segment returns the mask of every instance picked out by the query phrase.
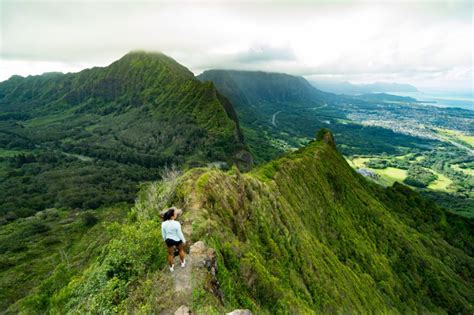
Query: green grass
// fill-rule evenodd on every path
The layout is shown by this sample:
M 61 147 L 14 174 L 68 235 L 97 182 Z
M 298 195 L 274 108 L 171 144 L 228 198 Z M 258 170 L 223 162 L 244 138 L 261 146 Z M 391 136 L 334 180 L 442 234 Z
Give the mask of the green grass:
M 420 163 L 424 161 L 425 159 L 425 157 L 423 156 L 417 156 L 415 160 Z
M 29 152 L 26 150 L 13 150 L 1 149 L 0 147 L 0 158 L 3 157 L 13 157 L 20 154 Z
M 370 161 L 374 159 L 378 159 L 381 157 L 355 157 L 357 158 L 346 159 L 351 167 L 356 169 L 361 168 L 367 169 L 373 171 L 381 177 L 375 181 L 385 186 L 391 186 L 395 182 L 402 183 L 405 178 L 406 178 L 408 174 L 406 170 L 396 168 L 392 167 L 388 167 L 384 169 L 373 169 L 365 165 L 365 163 Z
M 454 164 L 450 166 L 455 170 L 458 171 L 465 173 L 470 176 L 474 176 L 474 169 L 463 168 L 459 167 L 459 165 Z
M 371 160 L 371 158 L 369 157 L 356 157 L 358 158 L 347 159 L 350 165 L 356 168 L 368 168 L 365 166 L 365 162 L 367 162 Z
M 443 243 L 441 234 L 433 231 L 434 227 L 440 228 L 446 214 L 433 204 L 428 204 L 409 189 L 399 184 L 385 190 L 372 185 L 356 176 L 344 162 L 327 147 L 313 142 L 309 147 L 262 166 L 248 174 L 240 175 L 211 171 L 201 174 L 200 198 L 203 202 L 202 206 L 209 214 L 210 226 L 219 226 L 219 229 L 200 229 L 201 237 L 217 249 L 219 254 L 219 280 L 226 297 L 226 309 L 249 308 L 260 314 L 285 312 L 302 313 L 372 312 L 379 313 L 442 312 L 452 309 L 472 309 L 469 298 L 473 293 L 469 281 L 456 271 L 456 264 L 473 262 L 472 258 Z M 390 168 L 383 171 L 385 176 L 400 181 L 407 175 L 404 170 Z M 457 257 L 452 264 L 438 258 L 440 246 L 449 257 Z M 465 288 L 455 294 L 449 293 L 459 286 Z M 465 229 L 461 237 L 469 237 Z
M 474 136 L 470 135 L 468 135 L 459 131 L 455 130 L 443 129 L 440 128 L 436 129 L 438 133 L 439 134 L 448 138 L 456 142 L 461 142 L 466 144 L 473 148 L 474 148 Z
M 172 283 L 165 273 L 165 250 L 159 230 L 158 210 L 174 205 L 185 210 L 182 220 L 193 227 L 192 242 L 201 240 L 216 250 L 218 290 L 224 294 L 223 305 L 215 295 L 216 283 L 210 274 L 202 279 L 188 304 L 197 313 L 225 313 L 238 308 L 247 308 L 256 314 L 371 313 L 470 313 L 473 309 L 472 272 L 474 245 L 467 221 L 445 212 L 407 187 L 399 184 L 386 188 L 372 184 L 354 172 L 339 153 L 321 141 L 313 141 L 308 146 L 242 174 L 235 168 L 227 171 L 203 168 L 189 170 L 182 176 L 143 186 L 134 206 L 123 223 L 108 225 L 108 237 L 104 238 L 91 232 L 82 234 L 87 239 L 105 240 L 89 260 L 80 259 L 80 267 L 74 275 L 64 273 L 64 262 L 51 274 L 52 264 L 35 262 L 31 267 L 44 277 L 39 286 L 38 279 L 24 285 L 35 288 L 21 294 L 29 294 L 10 307 L 11 312 L 36 313 L 141 313 L 158 313 L 178 308 L 171 297 Z M 12 239 L 25 229 L 12 225 L 28 221 L 23 220 L 9 224 L 8 236 Z M 50 231 L 34 224 L 34 235 L 43 242 Z M 4 279 L 13 290 L 21 290 L 22 277 Z M 91 253 L 81 245 L 82 253 Z M 16 262 L 6 272 L 16 269 Z M 53 254 L 53 259 L 60 259 L 61 255 Z M 396 170 L 390 176 L 399 176 Z
M 453 183 L 452 180 L 442 174 L 433 171 L 434 174 L 438 176 L 438 179 L 428 186 L 429 189 L 436 190 L 445 191 L 449 192 L 452 191 L 452 188 L 448 187 Z
M 461 168 L 457 163 L 465 160 L 465 151 L 447 143 L 442 146 L 429 152 L 408 153 L 404 155 L 394 156 L 387 155 L 379 156 L 354 156 L 346 158 L 347 162 L 355 169 L 364 168 L 372 171 L 380 176 L 376 178 L 369 177 L 369 180 L 373 181 L 383 186 L 391 186 L 395 182 L 403 183 L 417 189 L 427 189 L 435 194 L 425 194 L 434 200 L 444 207 L 450 210 L 467 217 L 473 217 L 472 210 L 469 200 L 463 200 L 466 198 L 472 198 L 472 193 L 470 189 L 474 172 L 471 168 Z M 442 130 L 443 133 L 450 136 L 459 133 L 454 131 L 450 131 Z
M 385 169 L 381 169 L 373 170 L 378 174 L 384 179 L 385 179 L 388 184 L 391 185 L 395 182 L 397 182 L 402 183 L 405 178 L 406 178 L 408 174 L 406 170 L 390 167 L 389 167 Z
M 472 147 L 474 147 L 474 136 L 473 136 L 458 134 L 457 137 L 462 141 L 466 143 Z
M 407 154 L 403 155 L 395 156 L 394 158 L 402 160 L 410 157 L 412 154 Z
M 5 310 L 8 306 L 10 311 L 17 312 L 23 308 L 41 310 L 47 307 L 49 296 L 69 282 L 73 276 L 84 270 L 99 254 L 102 247 L 110 238 L 106 229 L 107 223 L 120 221 L 124 218 L 128 208 L 125 204 L 111 207 L 96 210 L 93 215 L 97 220 L 97 224 L 93 221 L 85 221 L 86 215 L 92 215 L 92 212 L 74 212 L 51 209 L 40 212 L 34 217 L 18 220 L 0 227 L 0 243 L 2 247 L 0 254 L 0 309 Z

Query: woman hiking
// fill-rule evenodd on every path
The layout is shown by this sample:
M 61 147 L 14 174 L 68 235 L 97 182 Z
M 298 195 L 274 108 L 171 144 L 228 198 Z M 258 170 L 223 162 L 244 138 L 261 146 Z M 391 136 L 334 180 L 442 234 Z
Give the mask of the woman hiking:
M 174 251 L 175 245 L 179 251 L 179 255 L 181 262 L 181 267 L 185 268 L 185 259 L 184 246 L 186 241 L 182 232 L 181 228 L 181 224 L 175 220 L 177 216 L 177 212 L 175 208 L 171 208 L 163 215 L 164 221 L 161 226 L 162 228 L 162 236 L 168 248 L 168 254 L 167 258 L 169 266 L 170 271 L 173 272 L 174 270 Z

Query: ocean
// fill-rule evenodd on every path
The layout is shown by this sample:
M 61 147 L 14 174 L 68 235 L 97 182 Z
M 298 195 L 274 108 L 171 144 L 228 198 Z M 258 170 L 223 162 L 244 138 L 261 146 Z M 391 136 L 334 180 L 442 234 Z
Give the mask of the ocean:
M 421 102 L 426 101 L 428 105 L 431 105 L 441 107 L 456 107 L 470 110 L 474 110 L 474 94 L 465 94 L 443 93 L 436 93 L 432 92 L 428 93 L 419 91 L 420 92 L 386 92 L 389 94 L 412 97 L 416 99 Z M 436 103 L 430 103 L 434 101 Z

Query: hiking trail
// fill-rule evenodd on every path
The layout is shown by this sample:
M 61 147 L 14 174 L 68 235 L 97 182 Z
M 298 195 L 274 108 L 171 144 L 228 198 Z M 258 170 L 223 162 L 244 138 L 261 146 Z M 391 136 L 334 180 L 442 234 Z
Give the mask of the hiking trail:
M 185 268 L 181 267 L 179 256 L 174 257 L 174 272 L 170 272 L 167 264 L 163 271 L 171 284 L 169 289 L 173 291 L 171 304 L 159 313 L 162 315 L 175 315 L 194 314 L 190 309 L 193 303 L 193 290 L 196 288 L 204 288 L 209 272 L 215 271 L 211 265 L 215 259 L 214 250 L 207 248 L 203 241 L 192 242 L 192 225 L 203 211 L 199 202 L 190 197 L 183 206 L 183 212 L 178 219 L 182 224 L 182 230 L 187 242 L 185 246 L 185 259 L 186 263 Z
M 217 268 L 217 261 L 214 249 L 208 247 L 203 241 L 199 240 L 193 242 L 192 231 L 193 233 L 193 223 L 198 222 L 202 217 L 206 210 L 202 208 L 202 204 L 193 194 L 187 197 L 182 207 L 183 211 L 178 219 L 182 224 L 182 231 L 186 239 L 185 252 L 186 252 L 185 259 L 186 263 L 185 268 L 181 267 L 179 256 L 174 257 L 174 271 L 170 273 L 168 265 L 164 268 L 165 277 L 168 278 L 169 290 L 174 291 L 169 305 L 163 310 L 158 313 L 161 315 L 178 315 L 193 314 L 198 315 L 202 313 L 192 311 L 194 299 L 193 294 L 194 289 L 204 290 L 208 290 L 222 302 L 224 297 L 219 288 L 219 283 L 216 278 Z M 235 310 L 226 314 L 237 315 L 253 315 L 249 310 Z

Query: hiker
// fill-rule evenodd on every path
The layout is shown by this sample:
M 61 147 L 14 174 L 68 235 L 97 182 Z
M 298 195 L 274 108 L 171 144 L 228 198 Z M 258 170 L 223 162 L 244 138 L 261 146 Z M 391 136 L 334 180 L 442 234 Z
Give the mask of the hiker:
M 162 236 L 168 248 L 168 254 L 167 258 L 169 266 L 170 271 L 173 272 L 174 270 L 174 262 L 173 264 L 175 245 L 179 251 L 179 255 L 181 262 L 181 267 L 184 268 L 186 263 L 185 260 L 184 246 L 186 241 L 182 232 L 181 228 L 181 224 L 177 221 L 175 221 L 177 214 L 176 208 L 172 207 L 163 215 L 164 221 L 162 224 Z

